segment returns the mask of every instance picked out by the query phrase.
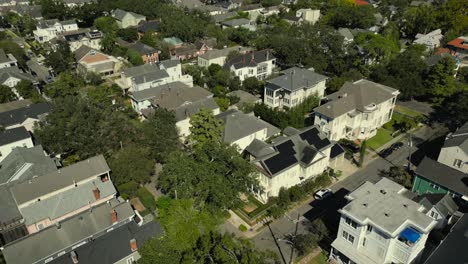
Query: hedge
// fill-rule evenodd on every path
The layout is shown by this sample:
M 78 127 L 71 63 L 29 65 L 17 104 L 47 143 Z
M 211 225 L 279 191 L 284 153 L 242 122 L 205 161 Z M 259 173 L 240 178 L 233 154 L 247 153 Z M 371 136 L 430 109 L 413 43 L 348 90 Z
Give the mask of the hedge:
M 156 202 L 153 195 L 144 187 L 142 187 L 137 190 L 136 195 L 140 200 L 141 202 L 148 210 L 153 211 L 156 209 Z

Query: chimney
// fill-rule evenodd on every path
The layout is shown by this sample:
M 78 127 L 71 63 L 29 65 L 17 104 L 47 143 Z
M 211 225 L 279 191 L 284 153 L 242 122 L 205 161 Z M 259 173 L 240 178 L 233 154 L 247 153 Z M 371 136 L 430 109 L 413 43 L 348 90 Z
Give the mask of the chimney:
M 131 239 L 130 242 L 130 247 L 132 251 L 133 252 L 137 250 L 138 248 L 136 239 Z
M 95 198 L 97 200 L 101 199 L 100 198 L 100 191 L 97 187 L 92 190 Z
M 113 224 L 117 222 L 117 213 L 114 208 L 111 212 L 111 223 Z

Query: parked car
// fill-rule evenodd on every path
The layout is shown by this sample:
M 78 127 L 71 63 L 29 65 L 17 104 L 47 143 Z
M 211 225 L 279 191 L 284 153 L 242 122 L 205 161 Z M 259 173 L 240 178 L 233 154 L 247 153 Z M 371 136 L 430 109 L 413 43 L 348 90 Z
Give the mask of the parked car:
M 390 147 L 388 148 L 383 150 L 378 154 L 383 158 L 385 158 L 389 156 L 393 153 L 393 149 Z
M 397 150 L 404 146 L 404 143 L 400 142 L 395 142 L 397 143 L 393 143 L 390 147 L 393 151 Z
M 318 191 L 314 194 L 314 198 L 317 200 L 322 200 L 332 195 L 333 194 L 331 190 L 329 189 L 322 189 Z

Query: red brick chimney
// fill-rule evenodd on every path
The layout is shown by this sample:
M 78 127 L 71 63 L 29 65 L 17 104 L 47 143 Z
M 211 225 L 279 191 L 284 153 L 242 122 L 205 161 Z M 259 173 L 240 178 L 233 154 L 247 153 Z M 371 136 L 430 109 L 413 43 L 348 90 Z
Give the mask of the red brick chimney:
M 138 248 L 136 239 L 131 239 L 130 242 L 130 247 L 132 251 L 133 252 L 137 250 Z
M 97 187 L 92 190 L 95 198 L 97 200 L 101 199 L 100 198 L 100 191 Z
M 111 212 L 111 223 L 113 223 L 117 222 L 117 213 L 114 208 Z

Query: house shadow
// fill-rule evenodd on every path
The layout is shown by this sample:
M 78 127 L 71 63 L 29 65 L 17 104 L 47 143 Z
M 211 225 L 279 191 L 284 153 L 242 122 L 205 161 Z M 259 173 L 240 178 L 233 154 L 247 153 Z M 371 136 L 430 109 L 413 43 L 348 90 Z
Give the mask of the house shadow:
M 440 136 L 431 140 L 425 141 L 419 144 L 417 144 L 418 149 L 411 155 L 411 163 L 417 166 L 422 160 L 425 156 L 426 156 L 432 159 L 437 160 L 440 152 L 440 150 L 444 144 L 445 140 L 445 136 Z

